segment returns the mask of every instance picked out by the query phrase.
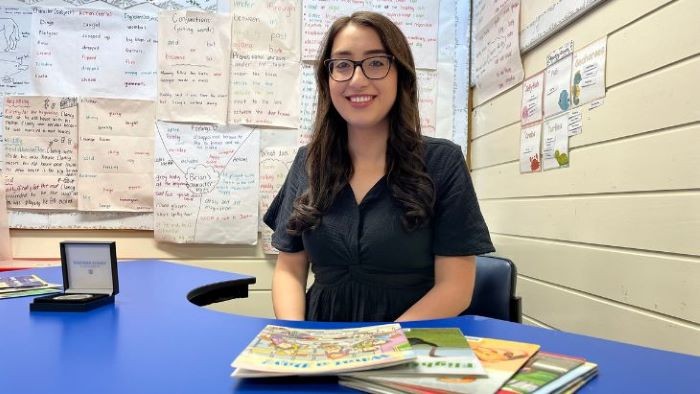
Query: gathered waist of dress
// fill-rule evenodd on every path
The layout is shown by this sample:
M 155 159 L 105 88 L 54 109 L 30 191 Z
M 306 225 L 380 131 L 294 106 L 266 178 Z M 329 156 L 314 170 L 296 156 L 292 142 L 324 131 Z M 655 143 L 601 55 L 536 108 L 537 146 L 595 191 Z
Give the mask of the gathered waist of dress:
M 325 266 L 321 268 L 313 269 L 315 284 L 322 286 L 333 286 L 350 281 L 370 285 L 376 285 L 388 288 L 414 288 L 418 287 L 431 288 L 434 283 L 434 275 L 432 270 L 427 271 L 409 272 L 373 272 L 360 265 L 350 265 L 348 266 Z

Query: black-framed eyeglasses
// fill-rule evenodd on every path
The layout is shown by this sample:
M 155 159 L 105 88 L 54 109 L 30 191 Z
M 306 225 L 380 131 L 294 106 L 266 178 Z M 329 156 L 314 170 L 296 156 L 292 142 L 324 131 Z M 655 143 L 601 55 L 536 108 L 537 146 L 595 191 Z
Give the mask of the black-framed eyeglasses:
M 337 82 L 342 82 L 350 80 L 353 76 L 358 65 L 367 79 L 374 80 L 384 79 L 389 73 L 394 57 L 390 55 L 376 55 L 358 61 L 354 61 L 350 59 L 328 59 L 323 62 L 328 70 L 330 77 Z

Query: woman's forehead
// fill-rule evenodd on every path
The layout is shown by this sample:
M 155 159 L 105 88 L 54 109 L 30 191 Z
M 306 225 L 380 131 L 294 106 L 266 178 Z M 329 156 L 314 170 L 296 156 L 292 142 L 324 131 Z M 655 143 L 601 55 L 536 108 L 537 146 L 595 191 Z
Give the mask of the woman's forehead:
M 386 54 L 387 52 L 382 43 L 378 34 L 373 28 L 365 26 L 360 26 L 353 24 L 349 24 L 341 29 L 334 38 L 330 56 L 336 57 L 341 56 L 369 56 L 377 54 Z

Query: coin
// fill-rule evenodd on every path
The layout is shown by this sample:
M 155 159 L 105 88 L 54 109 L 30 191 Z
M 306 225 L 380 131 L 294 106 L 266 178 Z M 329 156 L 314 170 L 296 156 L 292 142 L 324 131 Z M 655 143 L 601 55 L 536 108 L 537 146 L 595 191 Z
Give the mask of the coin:
M 55 300 L 80 300 L 90 298 L 93 296 L 89 294 L 65 294 L 67 295 L 62 295 L 54 297 Z

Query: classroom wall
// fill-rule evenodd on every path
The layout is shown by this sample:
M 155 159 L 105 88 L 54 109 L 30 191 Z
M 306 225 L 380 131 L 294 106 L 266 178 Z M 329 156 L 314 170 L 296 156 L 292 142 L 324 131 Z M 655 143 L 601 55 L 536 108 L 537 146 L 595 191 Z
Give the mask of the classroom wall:
M 583 134 L 571 139 L 570 168 L 520 176 L 518 168 L 520 85 L 490 100 L 483 100 L 475 90 L 471 137 L 471 163 L 475 185 L 499 255 L 513 258 L 520 272 L 517 292 L 522 296 L 526 323 L 681 352 L 700 355 L 700 172 L 696 167 L 700 159 L 700 108 L 696 98 L 700 75 L 700 25 L 700 2 L 693 0 L 609 0 L 523 56 L 526 78 L 543 69 L 546 55 L 571 39 L 577 49 L 608 34 L 607 91 L 604 105 L 593 110 L 583 109 Z M 260 316 L 272 316 L 270 290 L 274 256 L 265 256 L 257 246 L 180 245 L 155 242 L 150 231 L 11 230 L 14 257 L 32 264 L 49 264 L 57 260 L 59 240 L 117 240 L 119 259 L 159 258 L 197 266 L 255 275 L 257 279 L 248 299 L 212 306 L 217 309 Z M 521 27 L 535 16 L 522 14 Z
M 525 323 L 691 354 L 700 355 L 700 131 L 700 106 L 696 97 L 700 79 L 700 0 L 608 0 L 524 55 L 525 79 L 544 69 L 547 54 L 573 39 L 575 50 L 607 35 L 606 95 L 603 106 L 593 109 L 583 106 L 583 134 L 570 138 L 570 167 L 533 174 L 519 174 L 519 157 L 521 86 L 517 86 L 488 101 L 475 89 L 471 136 L 471 169 L 480 202 L 498 253 L 514 260 L 519 270 L 518 293 L 522 296 Z M 521 26 L 527 25 L 536 15 L 521 14 Z M 545 10 L 547 0 L 532 0 L 540 3 Z

